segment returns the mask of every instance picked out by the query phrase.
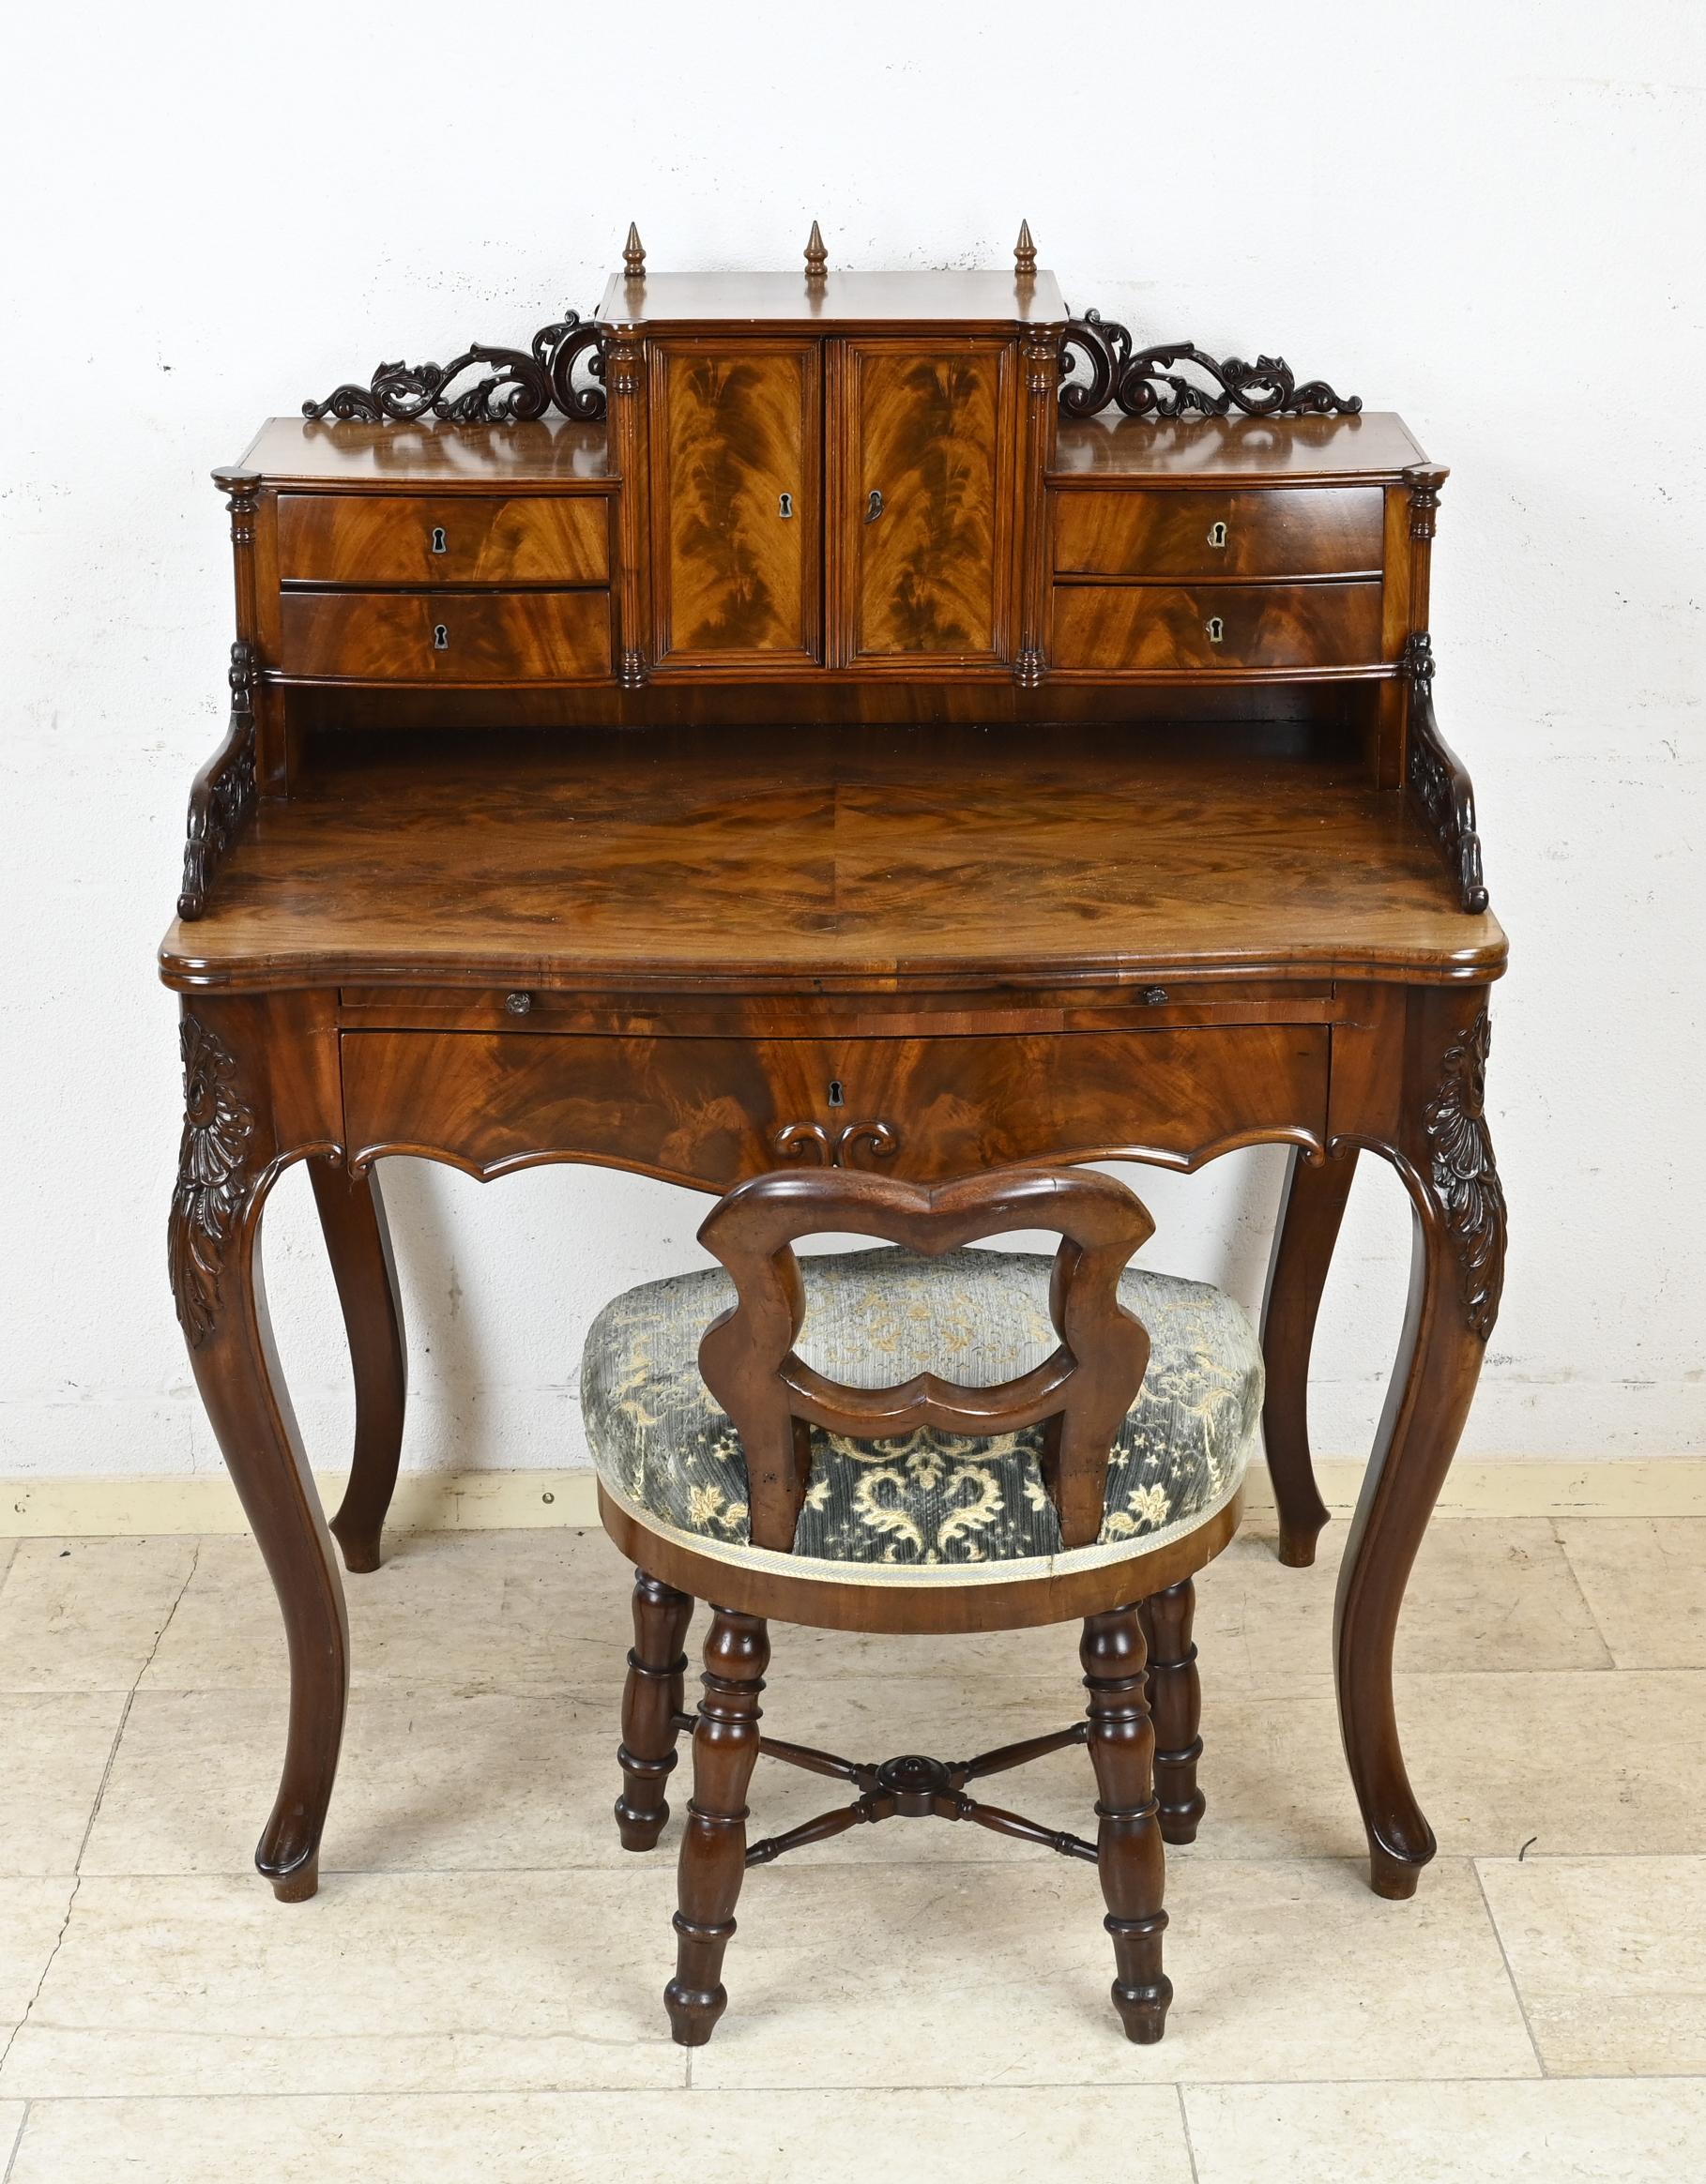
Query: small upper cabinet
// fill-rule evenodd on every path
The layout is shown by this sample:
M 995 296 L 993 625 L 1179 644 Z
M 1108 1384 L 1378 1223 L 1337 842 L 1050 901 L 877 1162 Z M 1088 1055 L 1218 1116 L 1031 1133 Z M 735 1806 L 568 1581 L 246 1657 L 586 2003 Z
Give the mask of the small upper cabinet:
M 1009 470 L 1014 435 L 1015 360 L 1012 343 L 977 338 L 929 341 L 869 339 L 838 344 L 830 427 L 839 460 L 832 619 L 840 665 L 900 669 L 996 662 L 1009 656 L 1013 482 Z
M 651 544 L 655 659 L 662 665 L 750 667 L 816 664 L 821 656 L 821 345 L 813 340 L 663 340 L 653 345 L 651 383 Z

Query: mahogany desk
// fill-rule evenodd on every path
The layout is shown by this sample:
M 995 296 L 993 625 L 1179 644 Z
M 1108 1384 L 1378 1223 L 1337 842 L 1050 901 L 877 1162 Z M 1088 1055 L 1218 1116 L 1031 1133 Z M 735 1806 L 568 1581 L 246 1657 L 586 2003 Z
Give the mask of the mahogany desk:
M 1181 345 L 1133 355 L 1125 330 L 1071 316 L 1023 236 L 1014 276 L 645 276 L 636 236 L 597 319 L 545 327 L 529 351 L 489 351 L 337 390 L 334 422 L 273 422 L 226 487 L 238 577 L 231 729 L 192 794 L 184 894 L 160 961 L 181 1001 L 188 1112 L 170 1228 L 172 1281 L 198 1385 L 280 1596 L 292 1661 L 288 1753 L 256 1861 L 283 1898 L 312 1894 L 343 1724 L 349 1640 L 332 1535 L 352 1571 L 374 1569 L 403 1432 L 406 1362 L 376 1163 L 405 1152 L 492 1177 L 542 1160 L 597 1161 L 712 1192 L 789 1160 L 867 1165 L 924 1180 L 1010 1161 L 1128 1158 L 1183 1170 L 1256 1142 L 1293 1147 L 1264 1316 L 1267 1443 L 1287 1562 L 1308 1563 L 1324 1518 L 1306 1444 L 1305 1379 L 1316 1315 L 1358 1153 L 1393 1162 L 1415 1209 L 1412 1288 L 1390 1396 L 1343 1563 L 1334 1645 L 1345 1743 L 1381 1894 L 1409 1895 L 1435 1843 L 1405 1773 L 1392 1701 L 1393 1639 L 1406 1580 L 1465 1418 L 1499 1300 L 1506 1217 L 1483 1113 L 1488 992 L 1506 945 L 1486 906 L 1468 781 L 1433 721 L 1425 578 L 1440 480 L 1403 429 L 1269 361 L 1219 363 Z M 261 1214 L 279 1173 L 308 1159 L 355 1364 L 358 1416 L 349 1494 L 327 1528 L 275 1361 L 260 1271 Z

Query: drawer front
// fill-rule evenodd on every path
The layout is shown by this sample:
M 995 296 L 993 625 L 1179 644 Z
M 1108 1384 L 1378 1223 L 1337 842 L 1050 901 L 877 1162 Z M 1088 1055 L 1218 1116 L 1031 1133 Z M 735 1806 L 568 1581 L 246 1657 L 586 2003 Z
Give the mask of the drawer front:
M 342 1038 L 346 1140 L 353 1156 L 408 1150 L 441 1154 L 482 1175 L 565 1156 L 606 1162 L 718 1191 L 769 1167 L 835 1162 L 930 1180 L 1015 1161 L 1150 1152 L 1184 1163 L 1230 1142 L 1325 1129 L 1330 1031 L 1326 1026 L 1290 1024 L 1033 1036 L 772 1040 L 560 1036 L 525 1032 L 352 1032 Z
M 281 598 L 280 666 L 286 675 L 378 681 L 480 683 L 577 681 L 609 676 L 611 655 L 608 593 L 602 591 L 579 592 L 413 594 L 284 592 Z
M 1070 492 L 1055 495 L 1055 568 L 1060 573 L 1179 578 L 1272 578 L 1379 572 L 1383 563 L 1384 495 L 1379 488 L 1279 489 L 1238 492 Z
M 278 504 L 279 574 L 282 583 L 430 587 L 447 584 L 590 584 L 609 581 L 608 505 L 602 497 L 367 496 L 283 494 Z
M 1056 585 L 1050 662 L 1058 668 L 1106 674 L 1167 670 L 1213 671 L 1373 665 L 1380 662 L 1382 586 L 1371 582 L 1301 585 L 1205 585 L 1195 589 L 1156 585 Z

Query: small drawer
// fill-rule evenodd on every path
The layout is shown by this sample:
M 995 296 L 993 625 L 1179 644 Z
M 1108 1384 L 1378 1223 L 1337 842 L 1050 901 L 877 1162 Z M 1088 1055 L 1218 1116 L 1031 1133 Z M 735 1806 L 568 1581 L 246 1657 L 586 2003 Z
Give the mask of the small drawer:
M 1067 492 L 1055 495 L 1055 567 L 1058 572 L 1113 576 L 1239 579 L 1378 573 L 1383 563 L 1384 496 L 1379 489 L 1274 489 L 1234 492 Z
M 603 496 L 381 496 L 282 494 L 278 503 L 278 568 L 282 582 L 371 586 L 602 584 L 609 581 L 608 507 Z
M 1054 667 L 1115 675 L 1133 672 L 1322 668 L 1379 664 L 1381 636 L 1381 585 L 1375 582 L 1298 585 L 1204 585 L 1197 589 L 1154 585 L 1056 585 L 1050 659 Z
M 345 592 L 284 592 L 281 597 L 280 668 L 286 676 L 425 683 L 510 683 L 580 681 L 608 677 L 611 659 L 609 595 L 603 591 L 420 594 Z

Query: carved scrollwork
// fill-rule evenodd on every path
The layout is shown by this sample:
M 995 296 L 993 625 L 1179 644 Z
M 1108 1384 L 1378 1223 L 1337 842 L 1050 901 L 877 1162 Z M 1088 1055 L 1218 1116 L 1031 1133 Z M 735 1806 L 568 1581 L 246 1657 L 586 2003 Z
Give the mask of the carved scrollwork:
M 1409 789 L 1424 820 L 1441 848 L 1456 880 L 1460 908 L 1477 916 L 1489 907 L 1470 776 L 1439 733 L 1431 696 L 1435 667 L 1429 632 L 1418 631 L 1407 640 L 1399 664 L 1410 686 L 1409 726 L 1407 773 Z
M 473 344 L 445 367 L 432 361 L 415 368 L 401 360 L 378 365 L 368 387 L 352 382 L 342 384 L 323 402 L 305 401 L 301 414 L 312 422 L 328 417 L 343 420 L 411 422 L 428 416 L 459 425 L 535 421 L 555 404 L 566 417 L 592 422 L 605 416 L 604 364 L 602 329 L 572 311 L 535 332 L 528 351 Z M 459 396 L 451 392 L 454 383 L 474 366 L 495 367 Z M 577 387 L 573 378 L 582 357 L 597 385 Z
M 256 791 L 256 739 L 252 703 L 254 665 L 252 647 L 240 640 L 233 645 L 228 676 L 232 696 L 227 734 L 218 751 L 194 780 L 190 797 L 182 883 L 177 905 L 179 917 L 191 920 L 204 915 L 214 871 L 232 844 L 254 805 Z
M 185 1119 L 168 1228 L 169 1272 L 178 1318 L 191 1347 L 199 1347 L 215 1327 L 226 1253 L 239 1220 L 250 1181 L 247 1162 L 257 1118 L 236 1089 L 236 1061 L 221 1041 L 196 1018 L 186 1014 L 179 1026 L 185 1086 Z
M 1295 415 L 1354 415 L 1362 410 L 1361 397 L 1340 397 L 1326 382 L 1317 379 L 1300 385 L 1283 358 L 1258 356 L 1253 364 L 1237 357 L 1218 360 L 1189 343 L 1164 343 L 1134 353 L 1130 329 L 1092 310 L 1067 324 L 1060 344 L 1061 413 L 1076 418 L 1096 415 L 1112 402 L 1128 417 L 1176 419 L 1191 415 L 1224 416 L 1232 408 L 1251 417 Z M 1205 387 L 1181 375 L 1175 367 L 1188 365 L 1213 384 Z M 1089 369 L 1081 381 L 1077 376 L 1080 356 Z
M 1459 1292 L 1468 1325 L 1484 1341 L 1491 1334 L 1501 1296 L 1507 1224 L 1506 1204 L 1485 1116 L 1485 1077 L 1490 1044 L 1490 1021 L 1484 1007 L 1470 1028 L 1446 1051 L 1439 1083 L 1426 1108 L 1424 1117 L 1433 1189 L 1459 1263 Z
M 850 1156 L 861 1143 L 868 1143 L 875 1157 L 886 1158 L 898 1149 L 898 1136 L 885 1122 L 853 1122 L 843 1127 L 833 1138 L 821 1123 L 791 1123 L 778 1130 L 771 1142 L 775 1150 L 789 1159 L 800 1160 L 810 1146 L 815 1166 L 844 1169 L 853 1165 Z

